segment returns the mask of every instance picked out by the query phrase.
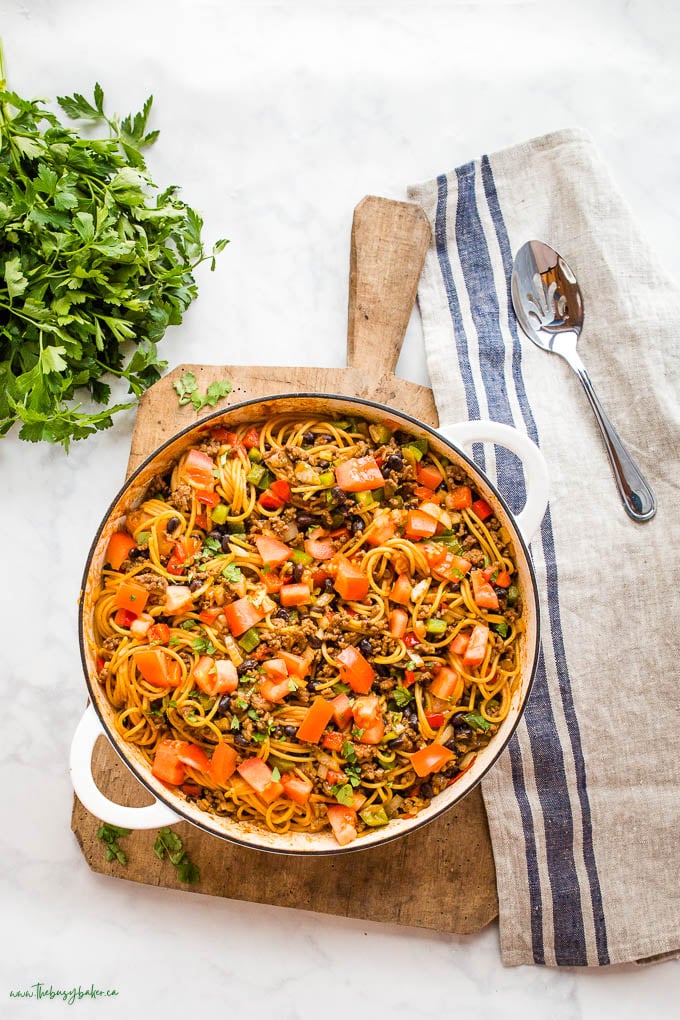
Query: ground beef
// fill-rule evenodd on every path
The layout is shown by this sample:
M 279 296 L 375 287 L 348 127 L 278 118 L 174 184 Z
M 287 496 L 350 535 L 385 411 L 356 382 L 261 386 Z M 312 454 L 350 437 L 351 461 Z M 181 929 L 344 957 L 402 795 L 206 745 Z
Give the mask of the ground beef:
M 220 450 L 223 444 L 218 440 L 213 437 L 207 437 L 202 443 L 198 444 L 198 448 L 209 456 L 212 457 L 216 457 Z
M 191 509 L 192 497 L 192 489 L 188 484 L 182 483 L 172 491 L 168 499 L 168 503 L 182 513 L 189 513 Z
M 465 551 L 465 558 L 469 560 L 474 567 L 480 567 L 484 565 L 485 560 L 484 553 L 478 548 L 473 548 Z
M 148 601 L 150 605 L 159 605 L 164 603 L 167 590 L 167 583 L 166 579 L 152 571 L 149 571 L 135 575 L 135 581 L 143 585 L 150 593 Z
M 118 635 L 112 635 L 104 639 L 102 643 L 102 647 L 104 650 L 112 652 L 116 650 L 122 639 L 122 636 Z

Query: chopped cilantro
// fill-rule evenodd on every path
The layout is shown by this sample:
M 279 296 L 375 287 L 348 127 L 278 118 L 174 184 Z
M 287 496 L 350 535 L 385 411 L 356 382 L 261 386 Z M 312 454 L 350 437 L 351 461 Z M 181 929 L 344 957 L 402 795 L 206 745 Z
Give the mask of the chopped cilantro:
M 242 710 L 248 709 L 248 702 L 242 698 L 236 698 L 236 706 Z
M 192 619 L 188 619 L 179 624 L 181 629 L 188 630 L 194 629 L 197 625 L 197 621 Z
M 508 637 L 507 636 L 509 629 L 508 625 L 506 621 L 502 621 L 491 626 L 502 638 Z
M 209 536 L 205 539 L 204 544 L 204 549 L 205 549 L 212 553 L 222 553 L 222 548 L 220 540 Z
M 123 865 L 127 865 L 127 858 L 125 854 L 119 846 L 117 840 L 122 837 L 130 835 L 132 830 L 111 825 L 107 823 L 102 823 L 98 829 L 97 836 L 106 846 L 106 857 L 107 861 L 112 861 L 116 859 Z
M 351 732 L 353 737 L 358 740 L 362 737 L 365 730 L 363 728 L 353 727 Z
M 254 708 L 249 708 L 246 714 L 252 720 L 259 723 L 259 716 L 257 712 Z
M 398 708 L 406 707 L 410 702 L 414 700 L 414 696 L 412 691 L 405 687 L 397 686 L 392 693 L 392 696 Z
M 221 573 L 223 577 L 230 583 L 237 583 L 242 579 L 243 575 L 241 569 L 233 562 L 224 567 Z
M 344 741 L 342 747 L 342 754 L 346 761 L 354 763 L 357 762 L 357 758 L 355 749 L 353 744 L 348 741 Z
M 206 638 L 201 636 L 194 639 L 191 643 L 191 648 L 199 654 L 214 655 L 216 651 L 216 649 L 212 643 Z
M 185 884 L 195 884 L 201 879 L 198 867 L 192 862 L 184 849 L 181 838 L 174 832 L 167 828 L 162 828 L 158 833 L 152 849 L 161 862 L 167 856 L 177 871 L 178 880 Z
M 479 714 L 471 712 L 464 716 L 465 721 L 472 727 L 485 733 L 490 728 L 491 723 Z
M 231 720 L 230 729 L 235 731 L 240 730 L 240 722 L 238 716 L 234 715 Z

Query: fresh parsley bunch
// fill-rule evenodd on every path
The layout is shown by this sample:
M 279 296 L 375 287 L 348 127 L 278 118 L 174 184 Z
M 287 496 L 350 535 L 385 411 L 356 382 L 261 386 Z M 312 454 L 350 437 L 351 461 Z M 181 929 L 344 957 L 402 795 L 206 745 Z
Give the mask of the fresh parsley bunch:
M 57 99 L 66 116 L 109 128 L 108 138 L 85 138 L 66 126 L 38 100 L 27 101 L 6 88 L 3 58 L 0 54 L 0 437 L 21 422 L 21 440 L 60 442 L 67 450 L 70 442 L 112 425 L 112 415 L 132 404 L 109 405 L 111 394 L 106 375 L 126 379 L 131 393 L 138 396 L 160 377 L 168 363 L 158 360 L 157 346 L 169 325 L 176 325 L 198 292 L 192 270 L 207 259 L 215 268 L 215 256 L 228 242 L 220 239 L 206 255 L 201 238 L 202 218 L 179 198 L 174 185 L 160 192 L 148 175 L 141 150 L 156 140 L 158 131 L 146 132 L 153 97 L 147 99 L 141 112 L 119 119 L 105 114 L 103 89 L 96 83 L 92 103 L 79 93 Z M 81 407 L 80 396 L 106 407 L 93 413 Z

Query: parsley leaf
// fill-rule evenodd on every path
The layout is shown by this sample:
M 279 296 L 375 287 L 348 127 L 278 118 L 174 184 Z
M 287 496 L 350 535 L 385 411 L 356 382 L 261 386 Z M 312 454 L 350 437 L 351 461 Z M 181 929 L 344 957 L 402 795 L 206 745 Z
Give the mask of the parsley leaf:
M 228 582 L 237 583 L 242 579 L 243 574 L 239 567 L 235 563 L 230 563 L 221 571 L 222 575 Z
M 490 728 L 491 724 L 490 722 L 480 715 L 476 713 L 471 712 L 466 714 L 463 718 L 471 727 L 480 731 L 485 732 Z
M 213 656 L 217 650 L 212 643 L 207 638 L 200 636 L 191 642 L 191 648 L 199 654 L 203 654 Z
M 221 553 L 222 551 L 221 543 L 219 539 L 208 536 L 204 542 L 204 547 L 208 552 L 215 553 Z
M 155 141 L 159 132 L 146 130 L 153 99 L 148 97 L 141 111 L 121 119 L 106 112 L 103 87 L 97 82 L 91 98 L 77 92 L 57 100 L 65 116 L 89 123 L 88 138 L 66 125 L 40 100 L 26 100 L 6 88 L 4 65 L 0 53 L 0 99 L 3 142 L 0 153 L 0 303 L 4 310 L 0 351 L 0 437 L 19 424 L 19 438 L 31 442 L 45 441 L 64 445 L 112 426 L 114 416 L 129 407 L 168 367 L 158 356 L 158 345 L 169 326 L 179 324 L 198 291 L 193 271 L 206 260 L 214 268 L 215 258 L 228 242 L 220 240 L 206 253 L 201 238 L 202 218 L 179 198 L 175 186 L 161 190 L 152 182 L 141 150 Z M 108 378 L 126 382 L 131 399 L 113 404 Z M 230 384 L 216 383 L 197 401 L 213 406 L 226 392 Z
M 191 403 L 197 413 L 206 406 L 214 406 L 231 392 L 232 384 L 227 381 L 214 381 L 209 384 L 204 395 L 200 395 L 195 374 L 191 372 L 185 372 L 180 379 L 175 381 L 173 387 L 178 395 L 178 401 L 181 406 Z

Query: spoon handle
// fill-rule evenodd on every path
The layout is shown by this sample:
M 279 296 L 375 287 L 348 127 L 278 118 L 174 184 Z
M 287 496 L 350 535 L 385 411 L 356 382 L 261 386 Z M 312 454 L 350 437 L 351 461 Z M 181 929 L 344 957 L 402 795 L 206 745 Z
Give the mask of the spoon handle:
M 595 391 L 587 371 L 578 357 L 569 359 L 571 366 L 579 377 L 595 415 L 600 429 L 624 506 L 630 517 L 637 521 L 645 521 L 651 519 L 656 512 L 657 505 L 655 496 L 603 408 Z

